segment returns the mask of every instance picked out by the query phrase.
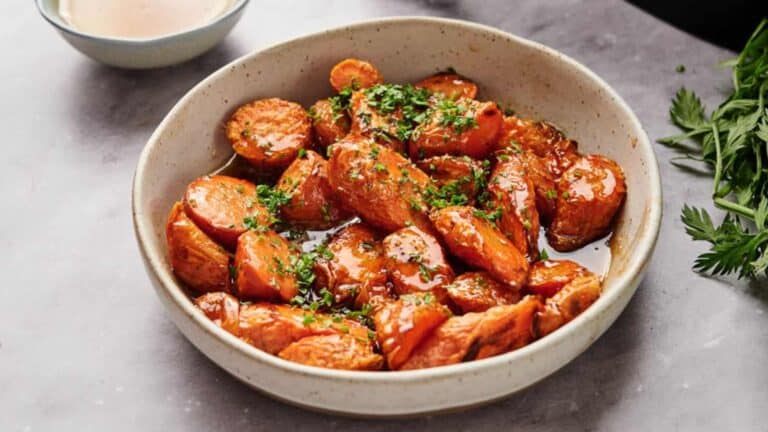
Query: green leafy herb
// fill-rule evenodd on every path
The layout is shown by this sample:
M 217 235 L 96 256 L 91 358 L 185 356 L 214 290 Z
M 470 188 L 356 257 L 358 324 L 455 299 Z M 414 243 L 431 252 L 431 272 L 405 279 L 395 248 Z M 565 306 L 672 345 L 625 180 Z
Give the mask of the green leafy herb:
M 281 207 L 289 203 L 291 199 L 290 195 L 281 190 L 278 190 L 265 184 L 261 184 L 256 186 L 257 197 L 260 203 L 266 207 L 270 214 L 273 223 L 279 222 L 278 216 Z
M 547 260 L 550 258 L 546 249 L 541 249 L 539 254 L 540 260 Z
M 430 282 L 432 279 L 432 269 L 430 269 L 427 265 L 423 263 L 419 263 L 419 271 L 420 279 L 424 282 Z
M 765 104 L 765 98 L 768 91 L 768 20 L 764 19 L 753 34 L 738 57 L 722 64 L 732 68 L 733 92 L 707 118 L 702 101 L 691 91 L 681 88 L 673 99 L 670 114 L 672 122 L 682 130 L 682 134 L 661 139 L 657 141 L 684 154 L 672 164 L 685 167 L 679 160 L 686 159 L 704 163 L 713 170 L 713 199 L 715 206 L 726 211 L 726 217 L 716 227 L 707 211 L 684 205 L 681 218 L 692 240 L 707 241 L 711 246 L 709 251 L 699 256 L 694 265 L 695 270 L 718 275 L 737 274 L 739 278 L 754 278 L 768 273 L 768 228 L 765 221 L 768 216 L 768 111 Z
M 473 112 L 468 112 L 465 105 L 459 104 L 449 99 L 442 99 L 437 104 L 437 112 L 439 112 L 439 124 L 444 127 L 451 127 L 455 134 L 460 134 L 467 130 L 478 126 L 478 125 Z
M 295 305 L 302 306 L 308 306 L 319 298 L 324 298 L 327 296 L 323 292 L 324 288 L 317 292 L 311 291 L 316 278 L 314 271 L 315 262 L 319 259 L 332 259 L 334 255 L 324 244 L 316 246 L 312 251 L 291 257 L 289 271 L 294 274 L 297 280 L 299 294 L 290 301 Z
M 392 137 L 404 142 L 408 141 L 413 133 L 415 128 L 427 118 L 430 94 L 428 90 L 416 87 L 409 84 L 379 84 L 363 91 L 366 97 L 367 105 L 384 115 L 390 115 L 399 110 L 403 117 L 396 120 L 396 136 Z M 387 134 L 386 130 L 381 132 Z
M 248 230 L 254 230 L 258 232 L 266 232 L 268 229 L 268 227 L 260 224 L 256 216 L 248 216 L 243 219 L 243 227 Z
M 462 189 L 459 181 L 453 181 L 455 182 L 450 182 L 438 188 L 431 184 L 425 187 L 423 196 L 426 203 L 431 207 L 437 209 L 441 209 L 450 206 L 461 205 L 465 205 L 469 203 L 469 198 Z
M 335 122 L 340 119 L 349 108 L 350 102 L 351 97 L 354 90 L 353 88 L 348 86 L 343 89 L 335 96 L 333 96 L 328 99 L 332 109 L 334 115 L 332 120 Z

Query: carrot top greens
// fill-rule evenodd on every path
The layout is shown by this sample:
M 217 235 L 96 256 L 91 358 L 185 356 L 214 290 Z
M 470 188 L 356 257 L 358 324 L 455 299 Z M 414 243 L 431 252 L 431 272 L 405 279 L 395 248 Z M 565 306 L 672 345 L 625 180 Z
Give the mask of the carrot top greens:
M 768 111 L 765 104 L 765 98 L 768 91 L 768 20 L 763 19 L 738 57 L 722 64 L 732 68 L 733 91 L 724 102 L 707 117 L 701 99 L 693 92 L 681 87 L 673 99 L 670 114 L 672 122 L 682 130 L 682 134 L 661 139 L 657 142 L 683 152 L 683 157 L 673 159 L 673 164 L 681 165 L 680 158 L 702 162 L 713 170 L 713 199 L 715 206 L 726 211 L 725 219 L 717 227 L 706 210 L 684 205 L 681 218 L 691 239 L 710 242 L 710 249 L 698 257 L 694 265 L 695 270 L 718 275 L 736 274 L 740 278 L 752 278 L 768 275 L 768 145 Z

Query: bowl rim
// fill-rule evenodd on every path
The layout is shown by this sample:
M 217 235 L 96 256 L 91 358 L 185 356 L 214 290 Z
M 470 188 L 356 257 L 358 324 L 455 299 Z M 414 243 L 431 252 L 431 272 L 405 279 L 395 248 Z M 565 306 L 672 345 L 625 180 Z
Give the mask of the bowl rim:
M 454 19 L 414 16 L 398 16 L 357 21 L 352 23 L 302 35 L 264 48 L 259 48 L 228 63 L 202 80 L 188 91 L 173 107 L 152 134 L 140 155 L 134 177 L 132 189 L 132 216 L 136 237 L 142 254 L 148 264 L 147 269 L 170 298 L 201 329 L 231 349 L 245 355 L 251 360 L 293 373 L 325 379 L 371 384 L 416 382 L 459 376 L 478 370 L 492 369 L 550 349 L 572 336 L 589 322 L 595 320 L 642 276 L 651 258 L 660 230 L 662 211 L 661 179 L 654 150 L 645 131 L 636 115 L 616 91 L 601 78 L 585 66 L 568 56 L 544 45 L 486 25 Z M 566 63 L 598 84 L 629 118 L 631 127 L 638 131 L 637 146 L 647 161 L 648 177 L 650 181 L 647 203 L 647 222 L 642 225 L 638 234 L 640 238 L 633 246 L 632 257 L 615 279 L 616 288 L 600 297 L 597 302 L 572 321 L 546 337 L 513 351 L 481 360 L 416 370 L 380 372 L 335 370 L 305 365 L 288 361 L 255 348 L 217 326 L 196 309 L 169 271 L 162 271 L 164 256 L 163 250 L 150 250 L 146 243 L 153 237 L 151 225 L 147 219 L 149 212 L 144 211 L 144 199 L 141 186 L 149 156 L 157 145 L 161 133 L 187 102 L 210 82 L 219 79 L 231 69 L 256 56 L 275 51 L 324 35 L 388 24 L 421 24 L 449 26 L 488 34 L 547 53 Z M 588 347 L 601 335 L 597 334 L 584 349 Z M 572 358 L 559 367 L 571 362 Z
M 137 46 L 150 45 L 155 43 L 166 42 L 184 38 L 193 34 L 205 31 L 218 25 L 232 16 L 237 14 L 248 4 L 250 0 L 237 0 L 229 6 L 227 10 L 213 19 L 201 25 L 177 32 L 159 36 L 144 38 L 134 38 L 107 36 L 102 36 L 97 34 L 80 31 L 70 25 L 56 13 L 58 19 L 51 16 L 44 4 L 45 3 L 54 0 L 35 0 L 36 7 L 41 16 L 53 26 L 60 31 L 68 34 L 92 41 L 131 46 Z

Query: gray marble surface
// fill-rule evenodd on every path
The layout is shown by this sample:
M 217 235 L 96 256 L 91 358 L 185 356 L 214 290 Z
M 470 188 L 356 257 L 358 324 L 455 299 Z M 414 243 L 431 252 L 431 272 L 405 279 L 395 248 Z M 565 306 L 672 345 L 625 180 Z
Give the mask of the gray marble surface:
M 0 229 L 2 293 L 0 304 L 0 431 L 270 430 L 295 432 L 309 430 L 643 431 L 647 430 L 768 431 L 768 289 L 699 277 L 688 269 L 700 248 L 685 236 L 677 215 L 683 202 L 708 206 L 711 180 L 682 172 L 668 164 L 672 152 L 657 147 L 663 179 L 665 217 L 657 251 L 645 281 L 617 323 L 583 355 L 543 382 L 506 400 L 464 413 L 389 422 L 346 419 L 312 413 L 278 403 L 243 386 L 205 358 L 176 330 L 157 301 L 142 268 L 130 221 L 129 196 L 133 171 L 142 146 L 164 114 L 197 81 L 240 54 L 304 33 L 376 16 L 421 14 L 447 16 L 484 23 L 547 44 L 583 62 L 613 85 L 639 116 L 652 139 L 673 132 L 667 120 L 668 100 L 681 84 L 698 90 L 711 107 L 728 85 L 728 73 L 713 66 L 732 54 L 681 32 L 627 4 L 610 0 L 502 1 L 460 1 L 452 6 L 439 6 L 421 1 L 253 1 L 241 23 L 222 45 L 191 63 L 158 71 L 127 72 L 96 65 L 67 46 L 38 15 L 30 1 L 14 0 L 0 2 L 0 96 L 3 156 L 0 172 Z M 678 63 L 687 66 L 684 75 L 674 72 Z

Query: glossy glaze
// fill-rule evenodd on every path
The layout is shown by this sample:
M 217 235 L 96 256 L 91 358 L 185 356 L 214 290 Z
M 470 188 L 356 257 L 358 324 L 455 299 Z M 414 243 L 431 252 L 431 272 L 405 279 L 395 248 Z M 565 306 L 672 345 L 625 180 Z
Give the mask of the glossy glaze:
M 476 215 L 477 210 L 472 207 L 460 206 L 443 208 L 433 213 L 431 217 L 437 230 L 450 251 L 455 255 L 474 267 L 486 270 L 495 278 L 501 282 L 516 288 L 522 287 L 527 279 L 528 263 L 526 259 L 516 247 L 497 229 L 487 221 Z

